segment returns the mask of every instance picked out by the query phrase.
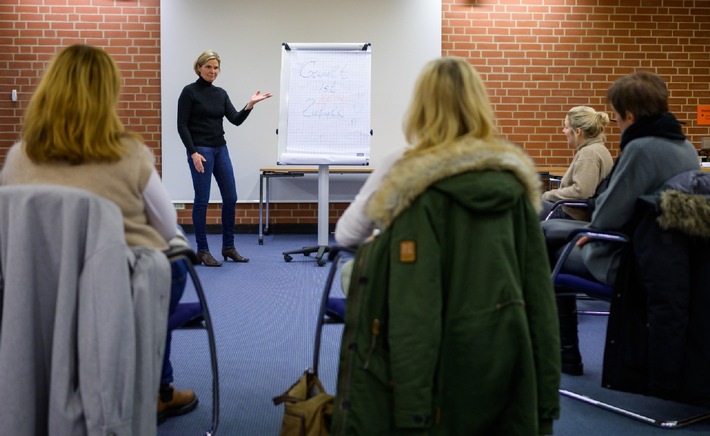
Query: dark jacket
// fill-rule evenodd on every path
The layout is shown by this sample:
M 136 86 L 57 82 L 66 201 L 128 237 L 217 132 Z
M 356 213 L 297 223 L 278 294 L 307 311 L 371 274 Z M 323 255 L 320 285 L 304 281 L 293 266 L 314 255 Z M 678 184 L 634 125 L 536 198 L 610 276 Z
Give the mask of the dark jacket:
M 459 435 L 532 435 L 552 432 L 552 420 L 559 416 L 560 350 L 556 310 L 545 246 L 534 205 L 539 201 L 539 178 L 528 158 L 516 146 L 497 144 L 467 144 L 400 159 L 393 167 L 380 190 L 373 195 L 366 209 L 383 230 L 376 239 L 359 248 L 349 289 L 332 434 L 382 435 L 413 434 Z
M 612 302 L 606 342 L 602 385 L 609 388 L 710 406 L 710 293 L 708 289 L 708 273 L 710 266 L 710 174 L 690 170 L 673 177 L 655 194 L 642 197 L 637 204 L 631 241 L 632 249 L 625 258 L 616 287 L 620 290 Z
M 595 206 L 590 225 L 592 229 L 611 231 L 625 231 L 633 215 L 636 201 L 640 196 L 653 194 L 671 177 L 686 171 L 699 169 L 697 150 L 683 135 L 680 124 L 671 113 L 662 115 L 640 118 L 624 130 L 620 146 L 622 151 L 610 174 L 607 188 L 595 199 Z M 608 284 L 615 284 L 620 258 L 616 245 L 593 242 L 584 245 L 581 250 L 585 266 L 598 281 Z

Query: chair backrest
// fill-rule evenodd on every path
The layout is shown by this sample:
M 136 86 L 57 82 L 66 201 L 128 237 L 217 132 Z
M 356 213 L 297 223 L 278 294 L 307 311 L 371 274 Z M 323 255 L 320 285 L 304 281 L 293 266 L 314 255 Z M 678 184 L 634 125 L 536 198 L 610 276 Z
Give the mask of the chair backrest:
M 596 188 L 594 193 L 590 198 L 575 200 L 559 200 L 553 204 L 549 212 L 544 219 L 547 220 L 557 218 L 571 218 L 576 220 L 587 221 L 591 221 L 591 216 L 594 210 L 597 197 L 608 188 L 609 178 L 607 175 L 599 184 Z M 550 179 L 550 189 L 552 189 L 552 184 L 553 180 L 558 182 L 562 179 Z
M 0 187 L 0 391 L 12 399 L 0 411 L 0 434 L 81 434 L 105 432 L 119 434 L 155 434 L 155 398 L 159 382 L 169 297 L 170 267 L 166 257 L 156 250 L 131 250 L 126 246 L 120 209 L 110 201 L 83 190 L 61 186 L 23 185 Z

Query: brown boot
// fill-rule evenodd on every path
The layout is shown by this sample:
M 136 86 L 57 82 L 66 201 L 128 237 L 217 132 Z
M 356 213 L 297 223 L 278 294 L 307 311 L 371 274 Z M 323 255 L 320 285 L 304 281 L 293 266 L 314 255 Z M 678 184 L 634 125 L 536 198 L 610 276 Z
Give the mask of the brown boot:
M 249 262 L 249 259 L 240 255 L 237 250 L 233 247 L 229 248 L 223 248 L 222 251 L 222 255 L 225 262 L 229 258 L 233 260 L 235 262 Z
M 222 266 L 222 263 L 216 260 L 211 254 L 208 250 L 199 250 L 195 253 L 199 264 L 203 264 L 210 267 L 218 267 Z
M 174 389 L 173 385 L 161 386 L 157 406 L 157 420 L 158 426 L 170 417 L 186 414 L 195 409 L 198 403 L 198 399 L 196 395 L 193 391 L 188 389 L 180 391 Z

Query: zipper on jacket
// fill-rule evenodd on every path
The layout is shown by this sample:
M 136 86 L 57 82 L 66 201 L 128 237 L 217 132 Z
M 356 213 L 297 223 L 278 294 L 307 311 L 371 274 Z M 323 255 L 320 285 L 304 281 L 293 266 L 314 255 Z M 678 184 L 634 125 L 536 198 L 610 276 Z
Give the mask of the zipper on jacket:
M 380 333 L 380 323 L 379 319 L 374 319 L 372 323 L 371 336 L 371 344 L 366 357 L 364 364 L 363 369 L 367 370 L 369 365 L 369 360 L 376 346 L 376 342 L 378 337 Z

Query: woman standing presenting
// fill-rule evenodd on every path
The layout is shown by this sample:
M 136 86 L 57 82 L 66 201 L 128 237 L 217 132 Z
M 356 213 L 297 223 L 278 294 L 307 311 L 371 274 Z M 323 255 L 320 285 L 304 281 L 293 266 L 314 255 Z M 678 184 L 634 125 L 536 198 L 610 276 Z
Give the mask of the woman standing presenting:
M 194 63 L 194 70 L 198 76 L 197 81 L 184 87 L 178 101 L 177 121 L 178 131 L 187 152 L 187 159 L 191 174 L 195 193 L 192 216 L 197 246 L 197 259 L 207 266 L 219 266 L 223 265 L 210 254 L 206 234 L 206 214 L 213 174 L 219 188 L 222 199 L 222 255 L 225 261 L 229 258 L 236 262 L 248 262 L 249 259 L 240 255 L 234 247 L 234 226 L 237 195 L 233 169 L 224 135 L 223 118 L 237 126 L 241 125 L 246 119 L 256 103 L 271 97 L 271 93 L 261 94 L 259 90 L 253 95 L 241 111 L 234 107 L 225 90 L 212 84 L 219 74 L 221 60 L 216 52 L 208 50 L 201 53 Z

